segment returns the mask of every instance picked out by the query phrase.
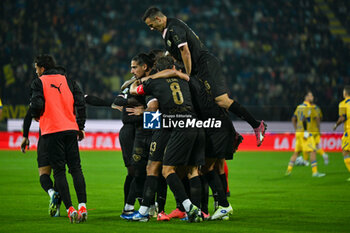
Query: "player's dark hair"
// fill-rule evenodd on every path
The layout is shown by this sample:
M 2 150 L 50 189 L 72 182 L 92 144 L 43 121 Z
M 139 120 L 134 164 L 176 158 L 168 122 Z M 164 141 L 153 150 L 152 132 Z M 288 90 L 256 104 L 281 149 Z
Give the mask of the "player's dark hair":
M 184 67 L 183 63 L 179 62 L 180 61 L 176 61 L 174 62 L 175 68 L 175 69 L 183 72 L 185 71 L 185 67 Z
M 164 50 L 160 49 L 154 49 L 150 51 L 148 55 L 150 58 L 154 60 L 154 61 L 158 59 L 159 57 L 164 56 Z
M 148 8 L 145 12 L 142 18 L 143 22 L 144 21 L 148 18 L 153 19 L 157 16 L 164 16 L 164 15 L 159 8 L 155 7 L 156 6 L 152 6 Z
M 157 59 L 156 64 L 156 68 L 159 72 L 160 71 L 167 69 L 172 69 L 174 65 L 174 61 L 172 57 L 168 56 L 164 56 L 166 57 L 159 57 L 161 58 Z
M 344 89 L 346 93 L 346 94 L 350 96 L 350 85 L 346 85 L 344 88 Z
M 133 56 L 132 61 L 138 62 L 136 63 L 141 66 L 145 64 L 147 65 L 148 69 L 151 69 L 153 67 L 154 61 L 150 56 L 144 53 L 141 53 L 137 54 L 134 58 Z
M 312 90 L 308 89 L 307 88 L 304 94 L 304 97 L 308 95 L 309 93 L 313 93 Z
M 54 60 L 53 56 L 46 54 L 41 54 L 43 55 L 39 55 L 35 58 L 34 63 L 36 63 L 38 67 L 43 67 L 46 69 L 44 70 L 54 69 L 56 65 L 55 58 Z
M 303 92 L 301 92 L 300 97 L 303 99 L 307 98 L 306 97 L 309 93 L 313 93 L 311 89 L 307 88 L 306 90 L 305 88 Z

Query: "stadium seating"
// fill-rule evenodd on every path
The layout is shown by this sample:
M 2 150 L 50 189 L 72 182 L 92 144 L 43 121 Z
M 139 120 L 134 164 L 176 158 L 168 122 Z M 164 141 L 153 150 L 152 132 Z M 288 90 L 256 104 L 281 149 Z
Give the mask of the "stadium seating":
M 291 0 L 261 1 L 250 0 L 242 1 L 235 0 L 227 1 L 212 0 L 180 1 L 141 1 L 132 0 L 124 2 L 101 0 L 53 1 L 41 0 L 37 1 L 5 0 L 0 2 L 2 11 L 0 18 L 1 37 L 0 62 L 5 78 L 0 80 L 1 96 L 4 104 L 28 104 L 30 81 L 34 77 L 33 58 L 40 53 L 50 53 L 54 55 L 58 63 L 67 68 L 69 76 L 78 80 L 85 92 L 105 98 L 111 97 L 119 92 L 121 83 L 130 76 L 129 69 L 131 58 L 139 52 L 163 47 L 160 34 L 150 31 L 141 19 L 144 10 L 152 4 L 158 5 L 169 16 L 181 18 L 189 24 L 214 54 L 222 60 L 223 69 L 231 95 L 255 113 L 257 117 L 269 120 L 289 120 L 293 110 L 302 99 L 298 94 L 308 86 L 315 91 L 316 101 L 324 112 L 325 120 L 336 120 L 337 103 L 341 100 L 341 90 L 345 84 L 350 84 L 350 43 L 345 43 L 338 35 L 331 32 L 329 18 L 324 13 L 319 5 L 325 3 L 346 30 L 350 31 L 349 6 L 348 1 L 324 0 Z

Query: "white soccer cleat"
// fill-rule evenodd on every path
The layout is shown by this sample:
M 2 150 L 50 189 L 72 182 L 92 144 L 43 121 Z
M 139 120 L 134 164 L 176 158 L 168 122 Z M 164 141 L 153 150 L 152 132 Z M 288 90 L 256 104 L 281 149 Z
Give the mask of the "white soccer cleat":
M 228 219 L 225 216 L 229 217 L 228 216 L 233 213 L 233 210 L 231 204 L 230 206 L 230 203 L 228 207 L 224 207 L 220 206 L 218 208 L 211 217 L 210 219 L 212 220 L 223 219 L 224 216 L 226 218 L 225 220 L 226 220 Z
M 149 216 L 152 217 L 156 218 L 158 213 L 155 205 L 151 205 L 149 209 Z
M 313 177 L 323 177 L 327 174 L 323 173 L 315 172 L 317 173 L 313 173 L 312 176 Z

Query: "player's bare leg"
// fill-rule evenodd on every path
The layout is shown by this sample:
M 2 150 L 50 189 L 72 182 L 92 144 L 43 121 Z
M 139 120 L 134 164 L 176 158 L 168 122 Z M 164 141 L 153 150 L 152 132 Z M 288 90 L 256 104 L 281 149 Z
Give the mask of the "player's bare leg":
M 310 157 L 312 172 L 312 177 L 322 177 L 326 175 L 323 173 L 319 173 L 318 170 L 317 162 L 316 157 L 316 151 L 312 151 L 311 153 L 310 151 Z
M 290 159 L 287 170 L 285 174 L 287 176 L 289 176 L 291 173 L 294 166 L 294 164 L 297 158 L 299 153 L 301 152 L 297 151 L 293 153 Z

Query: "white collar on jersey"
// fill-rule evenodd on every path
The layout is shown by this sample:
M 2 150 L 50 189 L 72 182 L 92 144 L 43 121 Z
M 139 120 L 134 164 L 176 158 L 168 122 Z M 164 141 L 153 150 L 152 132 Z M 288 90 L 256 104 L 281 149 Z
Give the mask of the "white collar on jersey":
M 168 29 L 168 28 L 165 28 L 163 31 L 162 36 L 164 40 Z

